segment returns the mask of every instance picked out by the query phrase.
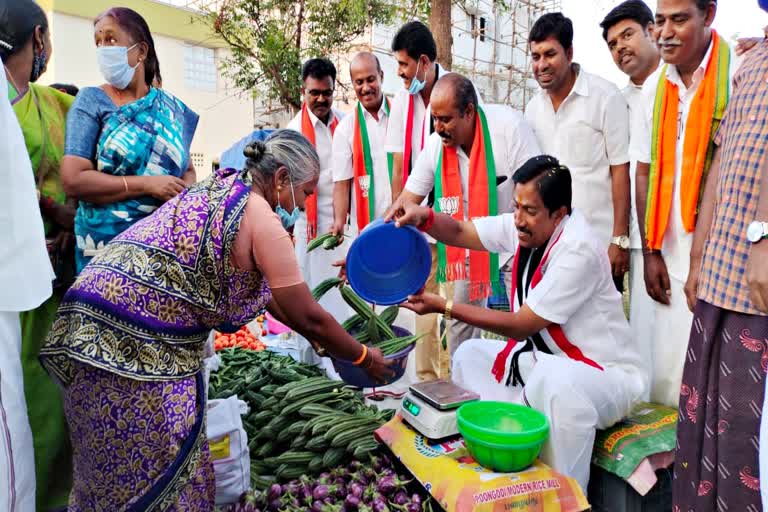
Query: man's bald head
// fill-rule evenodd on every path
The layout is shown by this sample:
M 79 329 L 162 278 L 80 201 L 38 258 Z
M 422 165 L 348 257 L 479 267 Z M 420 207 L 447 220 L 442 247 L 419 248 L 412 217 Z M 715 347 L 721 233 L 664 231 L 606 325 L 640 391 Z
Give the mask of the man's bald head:
M 438 96 L 445 96 L 437 100 L 444 101 L 448 98 L 453 98 L 455 108 L 461 113 L 464 113 L 469 105 L 473 105 L 475 111 L 478 103 L 478 98 L 472 82 L 467 78 L 457 73 L 448 73 L 440 78 L 433 89 L 432 96 L 433 101 Z
M 361 51 L 356 54 L 353 58 L 350 64 L 350 74 L 352 74 L 355 69 L 366 68 L 371 66 L 375 67 L 376 71 L 380 73 L 382 72 L 379 59 L 373 53 L 365 51 Z
M 375 116 L 377 115 L 383 101 L 383 94 L 382 89 L 383 75 L 378 58 L 373 53 L 367 52 L 360 52 L 355 55 L 350 64 L 350 76 L 355 93 L 358 99 L 365 109 Z

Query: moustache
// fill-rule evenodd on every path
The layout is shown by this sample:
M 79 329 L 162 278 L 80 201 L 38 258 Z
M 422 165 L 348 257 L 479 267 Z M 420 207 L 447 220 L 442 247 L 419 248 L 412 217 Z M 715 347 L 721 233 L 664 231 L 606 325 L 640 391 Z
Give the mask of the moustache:
M 665 40 L 663 39 L 659 39 L 658 44 L 660 46 L 681 46 L 682 42 L 678 39 L 669 39 Z
M 444 132 L 437 132 L 440 137 L 444 140 L 450 140 L 451 138 L 451 137 L 448 133 Z
M 532 234 L 528 229 L 521 227 L 516 227 L 519 233 L 528 234 L 526 235 L 532 236 Z

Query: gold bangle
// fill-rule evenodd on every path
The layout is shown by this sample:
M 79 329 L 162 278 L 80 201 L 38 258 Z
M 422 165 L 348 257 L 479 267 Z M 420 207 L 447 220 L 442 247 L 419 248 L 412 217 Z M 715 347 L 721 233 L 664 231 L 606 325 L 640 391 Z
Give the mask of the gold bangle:
M 128 184 L 126 177 L 123 176 L 122 179 L 124 183 L 125 191 L 127 193 L 129 193 L 129 189 Z
M 368 348 L 367 346 L 363 344 L 363 350 L 361 355 L 358 359 L 351 363 L 355 366 L 360 366 L 365 360 L 368 354 Z
M 453 300 L 449 299 L 446 303 L 444 314 L 444 318 L 447 320 L 451 320 L 452 319 L 452 315 Z

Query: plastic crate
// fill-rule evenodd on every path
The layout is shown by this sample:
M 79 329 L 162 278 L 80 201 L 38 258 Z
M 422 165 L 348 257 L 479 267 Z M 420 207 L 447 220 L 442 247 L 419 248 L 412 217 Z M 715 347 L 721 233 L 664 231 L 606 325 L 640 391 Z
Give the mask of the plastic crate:
M 588 500 L 592 508 L 592 512 L 672 512 L 672 477 L 673 471 L 672 467 L 657 471 L 658 482 L 646 496 L 641 496 L 628 484 L 617 476 L 593 465 L 591 469 L 590 481 L 588 487 Z

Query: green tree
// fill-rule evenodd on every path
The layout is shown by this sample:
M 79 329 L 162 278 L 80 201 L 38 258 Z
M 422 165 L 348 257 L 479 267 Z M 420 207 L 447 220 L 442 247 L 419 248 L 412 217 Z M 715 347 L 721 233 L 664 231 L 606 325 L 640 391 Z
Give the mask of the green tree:
M 397 9 L 387 0 L 224 0 L 216 11 L 207 11 L 205 18 L 215 34 L 227 43 L 232 55 L 223 62 L 223 71 L 238 88 L 294 108 L 300 108 L 300 67 L 303 59 L 318 56 L 328 56 L 348 50 L 352 42 L 372 24 L 378 23 L 387 24 L 392 22 Z

